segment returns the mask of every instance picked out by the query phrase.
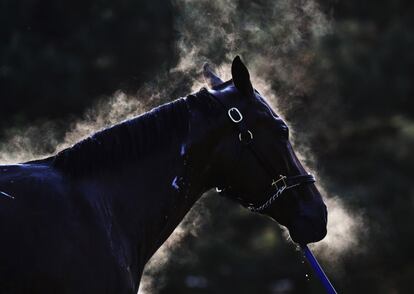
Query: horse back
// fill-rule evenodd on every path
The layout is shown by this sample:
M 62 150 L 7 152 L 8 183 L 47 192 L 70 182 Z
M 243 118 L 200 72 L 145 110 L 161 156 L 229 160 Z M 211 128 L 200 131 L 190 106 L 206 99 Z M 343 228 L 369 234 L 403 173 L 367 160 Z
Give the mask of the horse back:
M 62 212 L 69 213 L 70 202 L 68 197 L 68 186 L 65 184 L 62 176 L 47 165 L 35 164 L 20 164 L 18 165 L 7 165 L 0 166 L 0 208 L 1 228 L 4 230 L 11 226 L 11 222 L 17 225 L 22 225 L 21 230 L 25 230 L 27 227 L 40 226 L 39 221 L 46 221 L 62 217 Z

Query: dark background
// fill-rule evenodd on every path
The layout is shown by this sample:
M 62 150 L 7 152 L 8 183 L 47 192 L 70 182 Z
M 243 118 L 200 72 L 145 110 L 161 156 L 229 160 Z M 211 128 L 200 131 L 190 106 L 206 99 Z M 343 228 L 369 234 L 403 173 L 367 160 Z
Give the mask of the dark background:
M 272 88 L 280 98 L 280 106 L 293 100 L 297 103 L 287 106 L 286 118 L 295 124 L 298 135 L 312 129 L 307 138 L 320 174 L 329 192 L 340 196 L 349 209 L 363 212 L 363 229 L 355 246 L 362 249 L 349 252 L 336 263 L 335 256 L 322 260 L 340 293 L 412 293 L 414 273 L 414 223 L 412 219 L 414 203 L 413 173 L 414 127 L 413 90 L 414 66 L 413 1 L 336 1 L 320 0 L 321 9 L 332 19 L 333 29 L 321 41 L 313 53 L 314 58 L 306 70 L 313 81 L 313 89 L 305 93 L 292 93 L 289 85 L 275 78 Z M 51 120 L 62 126 L 61 133 L 65 133 L 65 123 L 79 117 L 99 100 L 120 89 L 132 94 L 155 75 L 164 74 L 177 64 L 179 57 L 175 42 L 180 33 L 173 28 L 177 9 L 167 1 L 72 1 L 28 0 L 14 1 L 0 0 L 0 138 L 5 142 L 8 129 L 33 125 Z M 152 293 L 322 293 L 320 287 L 307 268 L 300 255 L 266 219 L 248 214 L 232 203 L 208 196 L 204 204 L 210 216 L 198 234 L 189 234 L 171 254 L 171 262 L 165 264 L 161 271 L 150 271 L 157 279 Z M 188 84 L 184 84 L 178 93 L 189 93 Z

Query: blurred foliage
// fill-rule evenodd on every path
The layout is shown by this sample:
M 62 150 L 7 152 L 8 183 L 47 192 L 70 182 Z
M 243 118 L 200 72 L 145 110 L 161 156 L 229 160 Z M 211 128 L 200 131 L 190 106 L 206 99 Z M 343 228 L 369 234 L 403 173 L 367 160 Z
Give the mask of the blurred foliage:
M 335 1 L 331 7 L 334 19 L 333 33 L 325 38 L 318 48 L 316 61 L 309 74 L 314 75 L 317 84 L 311 96 L 314 116 L 318 116 L 317 128 L 319 132 L 312 137 L 313 150 L 317 150 L 318 165 L 322 167 L 323 175 L 330 190 L 343 196 L 345 201 L 356 209 L 363 209 L 366 230 L 362 239 L 363 252 L 345 260 L 346 277 L 338 283 L 343 289 L 353 293 L 408 293 L 413 287 L 409 285 L 414 275 L 413 252 L 409 249 L 414 246 L 414 229 L 411 218 L 414 205 L 414 190 L 411 178 L 414 156 L 411 151 L 414 146 L 414 83 L 414 42 L 413 27 L 414 7 L 411 1 L 350 1 L 340 2 Z M 328 113 L 322 109 L 325 103 L 331 103 Z M 307 117 L 310 124 L 316 117 Z
M 168 68 L 168 63 L 174 60 L 172 21 L 173 17 L 171 5 L 166 1 L 94 1 L 78 2 L 58 0 L 28 0 L 22 1 L 0 0 L 0 103 L 0 127 L 9 121 L 27 123 L 28 120 L 39 118 L 55 119 L 82 112 L 84 108 L 90 106 L 93 100 L 112 93 L 119 88 L 133 93 L 143 81 L 149 80 L 152 75 L 163 67 Z
M 367 230 L 361 238 L 360 249 L 342 259 L 343 273 L 332 272 L 333 281 L 340 293 L 409 293 L 412 288 L 411 281 L 414 277 L 414 227 L 411 219 L 414 203 L 414 188 L 411 177 L 414 164 L 414 113 L 413 92 L 414 62 L 413 1 L 355 1 L 320 0 L 323 9 L 332 19 L 332 32 L 308 48 L 313 62 L 307 69 L 313 84 L 306 93 L 295 92 L 291 85 L 276 79 L 272 87 L 286 106 L 288 120 L 295 123 L 296 132 L 305 134 L 311 129 L 306 138 L 315 157 L 318 171 L 329 191 L 342 197 L 349 207 L 363 212 Z M 83 2 L 26 0 L 18 1 L 0 0 L 0 127 L 46 119 L 62 119 L 80 113 L 97 99 L 118 89 L 133 92 L 154 73 L 171 68 L 178 58 L 174 48 L 173 9 L 168 1 L 91 1 Z M 273 223 L 262 217 L 248 214 L 237 205 L 210 195 L 203 202 L 212 214 L 197 234 L 189 234 L 171 254 L 171 259 L 156 277 L 158 293 L 323 293 L 316 279 L 307 279 L 305 274 L 311 274 L 298 251 L 283 238 Z

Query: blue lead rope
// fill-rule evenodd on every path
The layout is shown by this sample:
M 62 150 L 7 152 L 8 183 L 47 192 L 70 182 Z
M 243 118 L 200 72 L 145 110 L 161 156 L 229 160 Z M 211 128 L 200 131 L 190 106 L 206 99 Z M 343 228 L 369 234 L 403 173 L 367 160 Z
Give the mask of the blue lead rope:
M 327 293 L 330 294 L 337 294 L 337 293 L 333 286 L 326 275 L 316 259 L 310 250 L 307 246 L 308 245 L 301 245 L 301 247 L 307 259 L 325 288 Z

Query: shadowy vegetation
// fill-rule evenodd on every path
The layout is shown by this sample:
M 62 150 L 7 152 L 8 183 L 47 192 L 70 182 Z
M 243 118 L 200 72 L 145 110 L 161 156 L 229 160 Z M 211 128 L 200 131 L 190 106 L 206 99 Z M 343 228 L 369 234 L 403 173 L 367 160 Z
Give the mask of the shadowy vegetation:
M 21 1 L 1 0 L 0 5 L 1 24 L 0 29 L 0 86 L 0 126 L 20 121 L 26 124 L 32 119 L 55 119 L 78 114 L 100 96 L 109 95 L 118 89 L 134 92 L 142 82 L 148 80 L 162 68 L 167 68 L 174 59 L 172 22 L 173 18 L 171 6 L 167 1 L 89 1 L 85 2 L 57 1 Z

